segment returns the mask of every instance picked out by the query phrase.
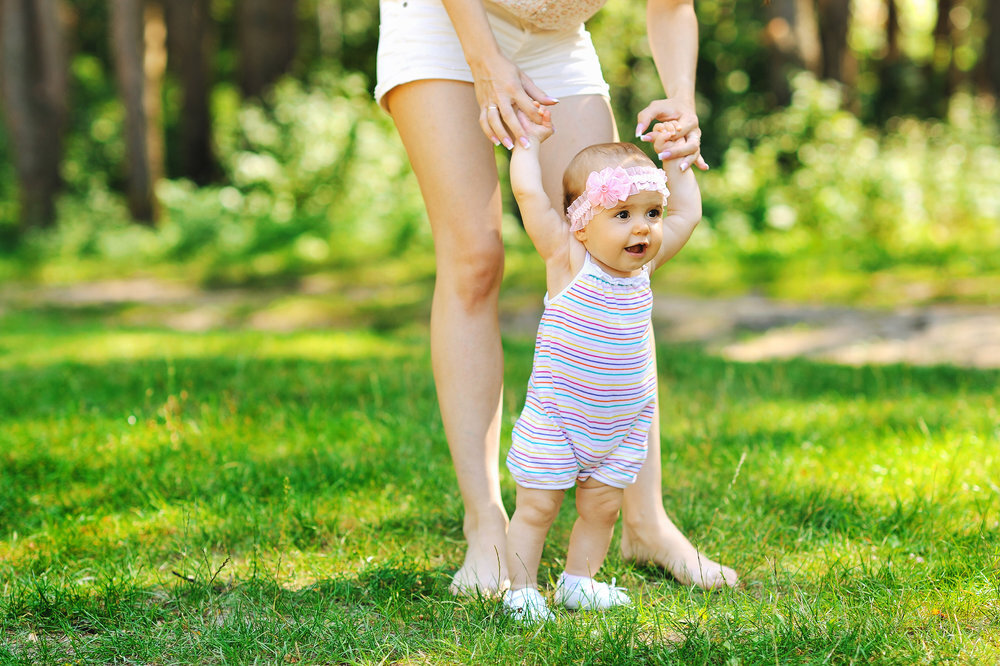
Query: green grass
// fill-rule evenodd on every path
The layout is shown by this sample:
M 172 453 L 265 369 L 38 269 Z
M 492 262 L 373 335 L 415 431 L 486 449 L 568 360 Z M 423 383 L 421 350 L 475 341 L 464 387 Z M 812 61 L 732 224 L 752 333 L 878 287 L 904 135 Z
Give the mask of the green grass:
M 736 364 L 689 347 L 660 347 L 664 489 L 667 510 L 702 549 L 741 571 L 741 588 L 711 594 L 681 587 L 656 570 L 623 562 L 613 547 L 606 570 L 634 595 L 635 607 L 605 614 L 558 612 L 558 622 L 540 629 L 522 629 L 504 617 L 493 600 L 453 600 L 446 586 L 462 555 L 461 508 L 437 411 L 423 328 L 415 325 L 388 333 L 358 328 L 278 334 L 225 330 L 197 334 L 111 324 L 102 313 L 23 310 L 0 314 L 0 663 L 677 663 L 997 663 L 1000 654 L 1000 372 L 899 366 L 851 368 L 803 362 Z M 505 439 L 520 404 L 531 362 L 531 340 L 506 341 Z M 573 513 L 567 501 L 544 552 L 541 575 L 547 581 L 560 572 Z M 513 484 L 504 472 L 505 501 L 512 507 Z

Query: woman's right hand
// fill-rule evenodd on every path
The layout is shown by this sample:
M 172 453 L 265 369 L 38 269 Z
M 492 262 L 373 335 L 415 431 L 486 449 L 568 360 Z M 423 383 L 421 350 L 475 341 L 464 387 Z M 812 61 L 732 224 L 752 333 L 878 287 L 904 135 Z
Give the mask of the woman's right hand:
M 515 65 L 502 55 L 498 54 L 491 60 L 472 67 L 476 97 L 480 107 L 479 123 L 485 135 L 496 145 L 503 145 L 509 150 L 513 148 L 515 140 L 525 147 L 531 142 L 518 117 L 518 111 L 524 113 L 530 121 L 536 124 L 544 123 L 539 105 L 554 105 L 559 101 L 549 96 Z

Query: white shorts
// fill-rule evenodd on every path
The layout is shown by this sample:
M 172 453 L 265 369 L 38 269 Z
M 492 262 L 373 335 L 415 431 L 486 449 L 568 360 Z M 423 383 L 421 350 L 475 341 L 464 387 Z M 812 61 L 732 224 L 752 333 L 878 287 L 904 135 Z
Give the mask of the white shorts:
M 380 32 L 377 56 L 377 81 L 374 98 L 386 109 L 385 94 L 396 86 L 417 80 L 440 79 L 474 82 L 452 23 L 440 0 L 380 0 Z M 570 30 L 539 31 L 493 4 L 486 3 L 490 23 L 500 48 L 542 91 L 555 98 L 577 95 L 593 94 L 608 97 L 609 93 L 590 35 L 582 24 Z

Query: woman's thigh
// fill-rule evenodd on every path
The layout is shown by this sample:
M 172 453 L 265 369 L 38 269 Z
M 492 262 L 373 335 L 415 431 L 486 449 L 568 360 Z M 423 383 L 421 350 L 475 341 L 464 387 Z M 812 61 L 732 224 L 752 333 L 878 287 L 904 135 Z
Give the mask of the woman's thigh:
M 562 175 L 571 159 L 581 150 L 589 145 L 617 141 L 617 132 L 608 98 L 598 95 L 565 96 L 557 105 L 550 107 L 555 132 L 542 146 L 541 159 L 544 187 L 557 210 L 563 210 Z
M 439 257 L 462 249 L 466 254 L 494 250 L 500 243 L 501 199 L 493 144 L 484 136 L 478 122 L 479 109 L 472 84 L 438 78 L 413 82 L 394 87 L 387 95 L 387 103 L 423 194 Z

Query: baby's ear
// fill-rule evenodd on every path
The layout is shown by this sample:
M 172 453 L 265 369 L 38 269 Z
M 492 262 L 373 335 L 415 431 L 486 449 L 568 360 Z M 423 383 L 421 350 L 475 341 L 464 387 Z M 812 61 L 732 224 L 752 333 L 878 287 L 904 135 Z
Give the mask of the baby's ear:
M 587 228 L 585 225 L 582 229 L 578 229 L 573 232 L 575 237 L 578 241 L 582 243 L 586 242 L 587 238 Z

